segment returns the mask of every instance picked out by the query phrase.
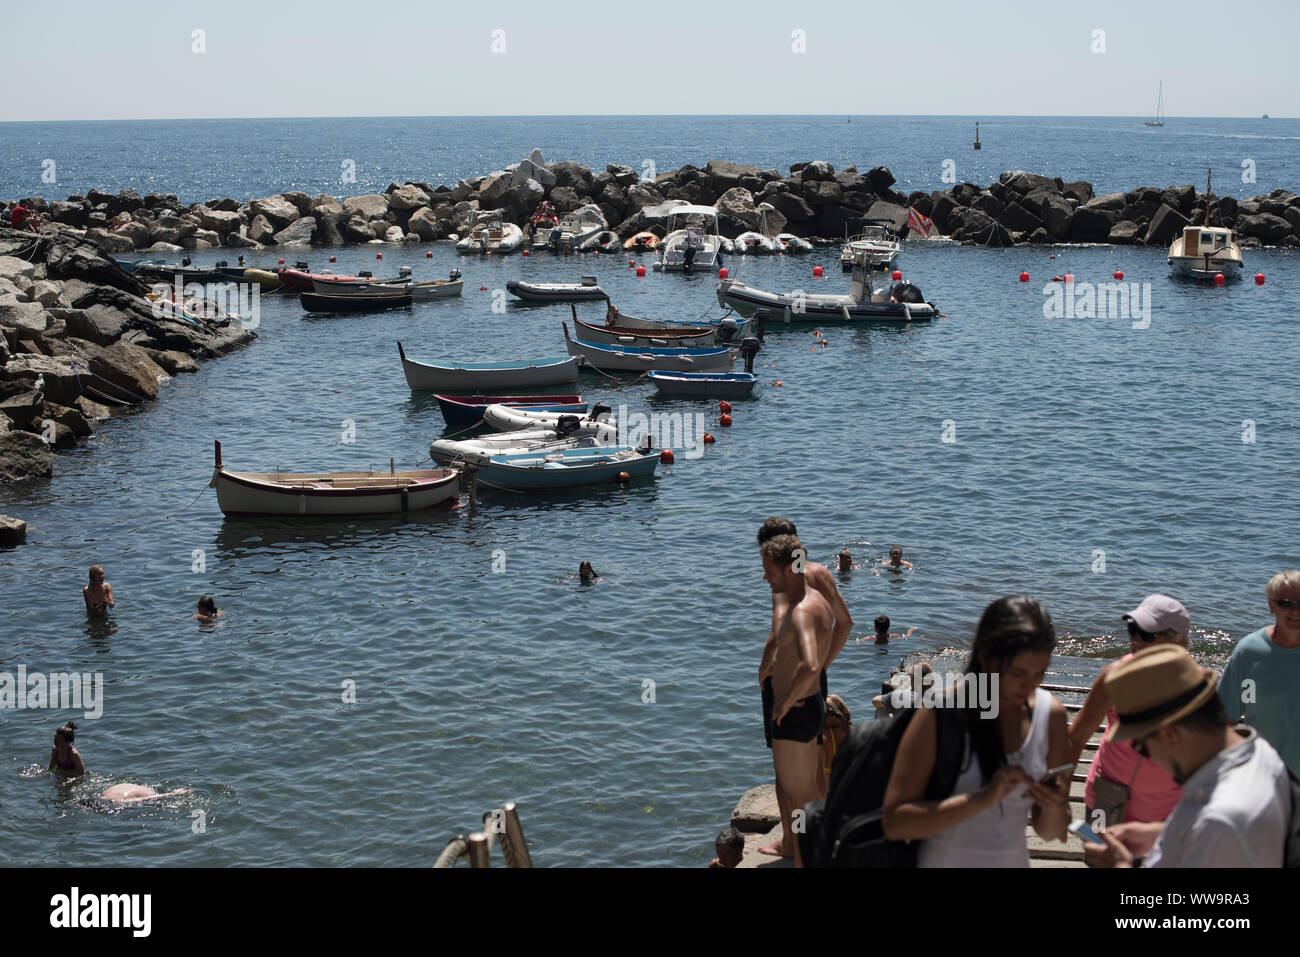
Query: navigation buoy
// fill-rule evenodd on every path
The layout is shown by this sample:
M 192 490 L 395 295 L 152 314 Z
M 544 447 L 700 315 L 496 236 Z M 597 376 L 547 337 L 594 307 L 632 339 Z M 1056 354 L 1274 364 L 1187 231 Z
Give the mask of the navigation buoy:
M 616 479 L 620 484 L 627 484 L 630 480 L 630 475 L 626 471 L 618 472 Z
M 487 287 L 485 286 L 481 286 L 480 289 L 480 291 L 487 291 Z
M 728 277 L 729 273 L 727 268 L 723 267 L 718 270 L 718 277 L 721 279 L 725 279 Z
M 1214 284 L 1217 286 L 1224 286 L 1226 283 L 1226 279 L 1222 272 L 1214 275 Z
M 663 464 L 673 464 L 675 460 L 673 450 L 665 449 L 661 451 L 660 459 Z
M 1063 282 L 1068 283 L 1073 283 L 1074 277 L 1072 273 L 1066 273 L 1063 277 Z
M 719 405 L 719 409 L 721 413 L 730 413 L 732 410 L 732 406 L 728 401 L 722 400 Z
M 973 150 L 979 150 L 982 148 L 980 139 L 979 134 L 979 124 L 977 121 L 976 125 L 976 129 L 975 140 L 973 146 Z
M 426 258 L 431 260 L 432 256 L 432 251 L 426 251 Z
M 281 265 L 285 265 L 285 261 L 282 257 L 278 259 L 278 263 Z
M 723 427 L 730 427 L 732 424 L 732 417 L 728 414 L 723 413 L 719 419 L 719 424 Z
M 637 266 L 635 274 L 638 277 L 643 277 L 647 274 L 645 268 L 642 264 L 642 266 Z
M 383 258 L 383 254 L 381 253 L 377 253 L 376 255 L 376 259 L 378 260 L 382 260 Z
M 707 432 L 703 435 L 702 440 L 704 444 L 711 444 L 716 441 L 714 437 L 709 433 Z
M 819 266 L 814 266 L 813 271 L 813 276 L 819 278 L 823 276 L 823 267 Z
M 1113 278 L 1116 280 L 1122 280 L 1124 277 L 1123 271 L 1117 269 L 1113 274 Z
M 1257 285 L 1261 285 L 1265 284 L 1265 275 L 1261 272 L 1256 274 L 1255 275 L 1254 280 Z
M 526 248 L 522 250 L 522 255 L 523 257 L 527 257 L 530 255 L 530 251 Z
M 893 270 L 891 274 L 891 281 L 897 282 L 902 279 L 902 275 L 901 271 L 897 270 Z
M 1022 271 L 1019 275 L 1019 282 L 1028 282 L 1030 277 L 1028 271 Z

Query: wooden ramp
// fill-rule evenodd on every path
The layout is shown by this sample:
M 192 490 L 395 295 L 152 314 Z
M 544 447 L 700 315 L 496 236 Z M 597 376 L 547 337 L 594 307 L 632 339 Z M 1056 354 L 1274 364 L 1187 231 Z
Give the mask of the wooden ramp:
M 758 847 L 777 843 L 782 833 L 773 785 L 769 783 L 752 789 L 743 796 L 731 814 L 731 823 L 745 834 L 745 850 L 739 868 L 793 867 L 792 859 L 774 857 L 758 853 Z M 1077 837 L 1071 834 L 1066 842 L 1044 840 L 1028 825 L 1027 840 L 1032 867 L 1085 867 L 1082 844 Z M 1085 747 L 1073 774 L 1070 790 L 1071 817 L 1082 820 L 1085 816 L 1084 795 L 1085 783 L 1091 763 L 1101 742 L 1100 726 Z M 1041 686 L 1059 698 L 1065 705 L 1071 722 L 1080 708 L 1088 691 L 1086 686 L 1045 683 Z

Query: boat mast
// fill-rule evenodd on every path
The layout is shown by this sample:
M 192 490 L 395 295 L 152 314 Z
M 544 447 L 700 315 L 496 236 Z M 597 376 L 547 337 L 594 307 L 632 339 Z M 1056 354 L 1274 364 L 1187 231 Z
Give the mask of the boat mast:
M 1207 181 L 1206 200 L 1205 219 L 1204 226 L 1210 227 L 1210 205 L 1211 201 L 1210 197 L 1211 183 L 1211 169 L 1207 169 Z

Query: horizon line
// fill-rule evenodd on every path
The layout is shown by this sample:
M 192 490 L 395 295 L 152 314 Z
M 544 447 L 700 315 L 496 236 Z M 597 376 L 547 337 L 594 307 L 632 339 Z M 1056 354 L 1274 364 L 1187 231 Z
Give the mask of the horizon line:
M 947 118 L 977 120 L 996 119 L 1093 119 L 1142 120 L 1150 114 L 1046 114 L 1024 113 L 986 114 L 914 113 L 885 114 L 832 112 L 802 113 L 532 113 L 374 114 L 249 115 L 237 116 L 168 116 L 0 120 L 0 124 L 44 123 L 151 122 L 171 122 L 223 120 L 308 120 L 339 119 L 433 119 L 620 118 L 726 118 L 853 117 L 882 119 L 901 118 Z M 1230 116 L 1165 116 L 1164 120 L 1251 120 L 1274 119 L 1289 120 L 1297 117 L 1250 114 Z

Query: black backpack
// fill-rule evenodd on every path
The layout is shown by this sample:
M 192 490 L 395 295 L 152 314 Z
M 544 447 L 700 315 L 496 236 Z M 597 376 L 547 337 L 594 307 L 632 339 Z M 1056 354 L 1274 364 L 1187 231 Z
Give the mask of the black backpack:
M 804 867 L 915 867 L 919 845 L 914 841 L 890 841 L 883 833 L 883 799 L 901 739 L 917 709 L 908 707 L 891 716 L 856 725 L 834 758 L 826 798 L 806 804 L 804 808 L 804 830 L 798 836 Z M 951 795 L 965 751 L 964 710 L 948 708 L 935 709 L 938 730 L 936 761 L 924 798 L 938 801 Z

